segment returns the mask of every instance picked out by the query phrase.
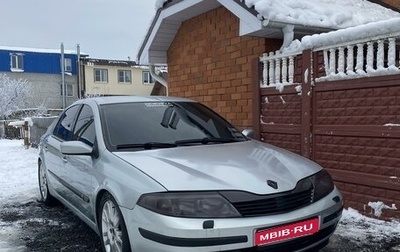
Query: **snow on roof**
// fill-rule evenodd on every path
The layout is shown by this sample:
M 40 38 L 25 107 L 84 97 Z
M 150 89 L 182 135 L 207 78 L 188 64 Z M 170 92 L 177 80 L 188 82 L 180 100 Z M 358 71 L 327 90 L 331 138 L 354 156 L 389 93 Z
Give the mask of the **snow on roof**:
M 61 54 L 61 49 L 52 49 L 34 48 L 21 47 L 5 46 L 0 46 L 0 50 L 16 51 L 23 52 L 29 52 L 44 53 Z M 64 50 L 64 54 L 76 54 L 78 53 L 74 50 Z M 87 55 L 89 54 L 83 53 L 82 52 L 79 54 L 83 55 Z
M 249 8 L 253 7 L 264 19 L 273 21 L 298 25 L 329 28 L 340 29 L 388 19 L 396 17 L 400 17 L 400 13 L 394 11 L 377 4 L 362 0 L 278 0 L 242 0 Z

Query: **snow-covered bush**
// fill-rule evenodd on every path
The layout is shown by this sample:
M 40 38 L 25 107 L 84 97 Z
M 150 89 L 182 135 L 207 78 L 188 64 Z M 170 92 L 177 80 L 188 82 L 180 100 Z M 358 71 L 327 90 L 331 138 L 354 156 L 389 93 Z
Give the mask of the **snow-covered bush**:
M 24 79 L 13 79 L 9 78 L 6 74 L 0 74 L 0 92 L 1 96 L 0 101 L 0 117 L 4 118 L 8 116 L 13 113 L 13 111 L 23 108 L 26 103 L 32 88 L 31 83 Z

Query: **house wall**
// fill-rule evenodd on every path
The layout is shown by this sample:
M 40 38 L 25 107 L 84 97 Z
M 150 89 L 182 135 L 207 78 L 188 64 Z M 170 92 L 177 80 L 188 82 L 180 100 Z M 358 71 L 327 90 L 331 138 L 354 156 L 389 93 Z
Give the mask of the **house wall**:
M 10 50 L 2 49 L 0 52 L 0 74 L 2 73 L 6 74 L 9 78 L 19 80 L 19 79 L 26 80 L 31 84 L 30 96 L 26 100 L 25 104 L 21 104 L 20 109 L 44 107 L 50 109 L 61 109 L 63 104 L 61 90 L 61 54 L 57 53 L 51 53 L 28 51 L 14 49 Z M 63 57 L 71 59 L 71 71 L 65 75 L 65 83 L 73 86 L 73 95 L 69 97 L 66 97 L 66 105 L 68 106 L 78 99 L 77 72 L 77 55 L 71 54 L 65 54 Z M 11 60 L 10 55 L 13 53 L 23 54 L 23 71 L 15 71 L 11 70 Z
M 154 83 L 148 84 L 143 84 L 142 73 L 144 71 L 150 71 L 141 67 L 128 67 L 116 66 L 94 65 L 90 65 L 90 63 L 84 66 L 85 78 L 85 93 L 89 95 L 150 95 L 153 88 Z M 104 69 L 108 69 L 108 82 L 104 83 L 94 82 L 94 68 Z M 118 70 L 131 70 L 132 83 L 118 83 Z
M 37 108 L 41 106 L 50 109 L 58 109 L 62 108 L 63 103 L 62 99 L 61 90 L 61 74 L 52 74 L 30 73 L 25 72 L 21 73 L 5 72 L 10 79 L 26 79 L 31 85 L 31 90 L 30 95 L 26 101 L 24 108 Z M 66 105 L 68 106 L 78 99 L 77 92 L 77 76 L 71 76 L 65 75 L 65 83 L 73 85 L 74 93 L 72 97 L 66 97 Z
M 54 74 L 61 74 L 61 66 L 60 62 L 61 58 L 61 54 L 54 53 L 50 53 L 30 52 L 19 50 L 0 50 L 0 72 L 11 72 L 10 67 L 11 62 L 10 55 L 12 53 L 18 53 L 23 54 L 23 64 L 25 73 L 31 73 Z M 71 64 L 72 69 L 71 74 L 76 75 L 77 73 L 77 55 L 65 54 L 63 58 L 67 58 L 71 59 L 72 66 Z
M 207 105 L 222 115 L 239 128 L 247 128 L 252 126 L 252 79 L 254 74 L 251 64 L 252 60 L 258 58 L 263 52 L 278 50 L 281 44 L 281 40 L 267 40 L 263 38 L 249 37 L 239 37 L 239 19 L 222 6 L 207 13 L 200 15 L 182 23 L 168 51 L 168 73 L 169 95 L 191 98 Z

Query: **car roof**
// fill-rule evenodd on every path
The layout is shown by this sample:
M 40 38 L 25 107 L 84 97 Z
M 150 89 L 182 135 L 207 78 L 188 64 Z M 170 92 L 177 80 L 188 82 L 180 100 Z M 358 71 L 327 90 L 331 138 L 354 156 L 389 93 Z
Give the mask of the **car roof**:
M 102 97 L 86 98 L 80 101 L 84 102 L 87 101 L 87 102 L 92 101 L 99 105 L 108 104 L 122 103 L 137 102 L 194 102 L 196 101 L 190 99 L 177 97 L 163 96 L 110 96 L 106 97 Z

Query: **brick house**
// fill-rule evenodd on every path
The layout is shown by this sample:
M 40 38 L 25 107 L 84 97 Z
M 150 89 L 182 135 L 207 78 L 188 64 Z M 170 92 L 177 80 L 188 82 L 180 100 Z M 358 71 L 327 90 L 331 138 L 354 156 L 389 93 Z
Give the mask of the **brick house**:
M 382 126 L 400 124 L 399 112 L 400 86 L 399 76 L 394 72 L 380 76 L 368 75 L 340 80 L 326 76 L 350 75 L 345 70 L 357 59 L 349 57 L 357 54 L 357 45 L 362 42 L 363 63 L 372 61 L 371 68 L 378 65 L 379 48 L 386 56 L 398 50 L 389 34 L 378 34 L 387 38 L 383 43 L 376 41 L 368 48 L 369 37 L 356 42 L 345 41 L 346 50 L 326 44 L 317 48 L 308 48 L 292 54 L 283 54 L 280 49 L 287 47 L 293 40 L 309 35 L 344 29 L 352 25 L 314 25 L 260 18 L 261 14 L 254 8 L 249 8 L 240 0 L 179 0 L 166 2 L 158 11 L 138 54 L 139 64 L 168 65 L 168 95 L 188 97 L 204 103 L 218 112 L 239 128 L 254 128 L 256 138 L 296 152 L 316 161 L 329 170 L 345 196 L 346 206 L 355 208 L 365 214 L 377 213 L 367 204 L 382 201 L 382 207 L 400 206 L 400 131 L 400 127 Z M 396 10 L 400 1 L 369 1 L 381 4 L 373 8 L 381 8 L 387 18 L 399 14 L 388 9 Z M 393 208 L 384 212 L 382 217 L 400 217 L 400 211 Z M 383 62 L 388 69 L 390 60 L 386 58 Z M 346 58 L 348 62 L 342 66 L 339 62 Z M 378 117 L 384 110 L 388 117 Z M 353 69 L 366 71 L 367 64 L 363 64 L 363 69 Z M 349 105 L 354 99 L 358 105 Z M 394 58 L 398 63 L 398 52 Z M 369 115 L 367 111 L 377 111 Z M 367 5 L 372 3 L 361 1 Z

